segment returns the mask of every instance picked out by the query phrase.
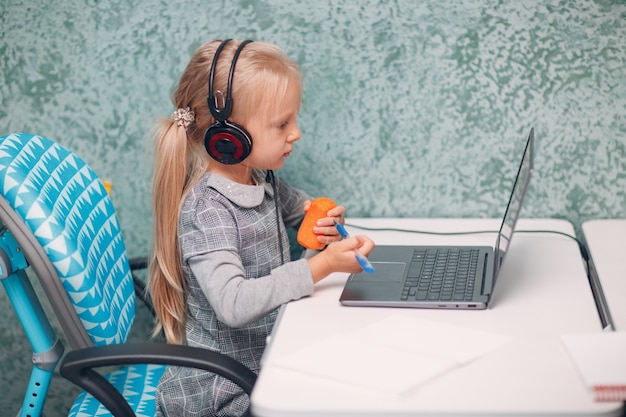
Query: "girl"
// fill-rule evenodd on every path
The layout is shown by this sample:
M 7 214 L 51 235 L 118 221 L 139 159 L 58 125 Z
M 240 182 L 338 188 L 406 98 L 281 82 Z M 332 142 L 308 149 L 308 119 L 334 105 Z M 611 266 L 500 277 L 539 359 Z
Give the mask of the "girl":
M 298 228 L 310 203 L 310 197 L 272 174 L 281 167 L 302 135 L 296 122 L 301 100 L 301 74 L 299 68 L 277 47 L 265 42 L 213 41 L 202 45 L 193 56 L 173 94 L 173 103 L 176 109 L 170 120 L 163 120 L 157 129 L 153 189 L 153 206 L 155 218 L 154 251 L 150 267 L 149 288 L 157 315 L 157 332 L 163 330 L 168 342 L 212 349 L 231 356 L 258 373 L 267 336 L 271 332 L 280 304 L 312 294 L 315 283 L 333 272 L 360 272 L 354 253 L 357 247 L 367 255 L 375 244 L 363 235 L 341 241 L 333 220 L 343 221 L 344 206 L 336 206 L 313 229 L 327 249 L 307 259 L 291 261 L 286 227 Z M 157 396 L 158 414 L 172 416 L 239 416 L 248 408 L 249 399 L 235 384 L 215 375 L 194 369 L 169 367 L 160 382 Z

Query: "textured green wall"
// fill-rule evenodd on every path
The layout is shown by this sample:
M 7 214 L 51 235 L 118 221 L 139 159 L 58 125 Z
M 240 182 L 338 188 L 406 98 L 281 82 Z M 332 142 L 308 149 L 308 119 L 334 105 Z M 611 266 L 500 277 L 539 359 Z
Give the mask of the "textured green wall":
M 313 0 L 220 1 L 54 0 L 45 2 L 0 0 L 0 134 L 23 130 L 55 139 L 82 155 L 102 177 L 113 181 L 113 200 L 118 209 L 131 256 L 145 254 L 150 243 L 150 143 L 145 139 L 155 117 L 170 115 L 169 94 L 194 50 L 208 39 L 230 37 L 269 40 L 281 46 L 302 65 L 305 83 L 300 125 L 304 136 L 279 174 L 315 195 L 327 195 L 346 205 L 349 216 L 494 217 L 502 214 L 528 128 L 536 126 L 536 171 L 522 215 L 528 217 L 556 217 L 570 219 L 576 226 L 590 218 L 626 217 L 626 6 L 623 1 L 517 1 Z M 4 295 L 0 291 L 1 389 L 0 410 L 13 409 L 29 362 L 23 353 L 10 353 L 8 347 L 25 344 Z M 63 381 L 55 380 L 48 417 L 55 417 L 65 399 Z

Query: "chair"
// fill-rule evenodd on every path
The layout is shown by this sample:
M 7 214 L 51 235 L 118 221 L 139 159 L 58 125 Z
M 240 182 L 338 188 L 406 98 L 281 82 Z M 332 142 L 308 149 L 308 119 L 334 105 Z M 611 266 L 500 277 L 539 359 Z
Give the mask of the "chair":
M 61 374 L 84 390 L 73 403 L 69 416 L 155 416 L 155 387 L 167 365 L 194 367 L 216 373 L 230 379 L 250 395 L 257 375 L 232 358 L 206 349 L 160 343 L 125 343 L 133 322 L 135 313 L 135 285 L 120 228 L 112 203 L 98 177 L 83 160 L 64 147 L 48 139 L 33 134 L 15 133 L 0 138 L 0 277 L 33 349 L 33 371 L 21 410 L 21 416 L 38 417 L 41 413 L 52 373 L 63 354 L 64 348 L 54 333 L 25 272 L 29 266 L 39 281 L 70 346 L 60 365 Z M 116 366 L 109 374 L 98 368 Z M 145 262 L 138 260 L 135 264 L 145 267 Z

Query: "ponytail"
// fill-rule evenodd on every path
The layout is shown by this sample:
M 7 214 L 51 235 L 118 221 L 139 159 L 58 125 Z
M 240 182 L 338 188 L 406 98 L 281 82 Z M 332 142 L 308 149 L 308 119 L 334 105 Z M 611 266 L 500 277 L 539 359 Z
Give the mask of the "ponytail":
M 155 157 L 152 190 L 152 205 L 154 216 L 153 252 L 150 264 L 148 286 L 156 314 L 157 320 L 154 335 L 163 330 L 169 343 L 182 344 L 185 339 L 186 306 L 185 299 L 186 286 L 182 269 L 178 235 L 178 221 L 180 205 L 189 186 L 196 182 L 204 170 L 198 167 L 198 158 L 194 158 L 185 128 L 170 120 L 162 120 L 155 138 Z M 197 162 L 190 165 L 190 161 Z
M 181 344 L 185 333 L 179 327 L 184 324 L 185 311 L 184 302 L 185 287 L 180 263 L 177 233 L 178 217 L 178 209 L 185 182 L 187 152 L 185 142 L 185 131 L 170 120 L 163 120 L 160 130 L 156 136 L 155 157 L 152 190 L 152 204 L 154 216 L 154 234 L 153 241 L 154 247 L 149 272 L 149 289 L 156 314 L 157 322 L 154 333 L 158 334 L 162 329 L 169 343 Z

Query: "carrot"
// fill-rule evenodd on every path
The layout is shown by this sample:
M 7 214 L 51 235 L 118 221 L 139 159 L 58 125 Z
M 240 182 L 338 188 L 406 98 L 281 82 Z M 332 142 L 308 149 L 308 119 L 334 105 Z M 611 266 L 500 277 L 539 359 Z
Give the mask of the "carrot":
M 299 244 L 308 249 L 322 250 L 325 246 L 325 244 L 318 241 L 318 234 L 313 233 L 313 228 L 318 220 L 327 216 L 328 211 L 336 206 L 335 202 L 331 199 L 326 197 L 319 197 L 311 201 L 311 205 L 304 218 L 298 231 L 297 240 Z

